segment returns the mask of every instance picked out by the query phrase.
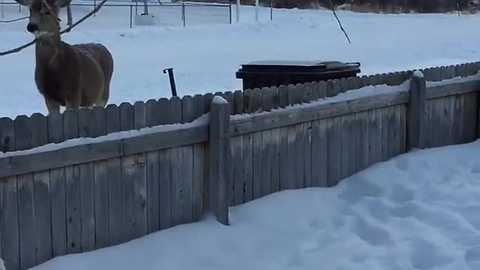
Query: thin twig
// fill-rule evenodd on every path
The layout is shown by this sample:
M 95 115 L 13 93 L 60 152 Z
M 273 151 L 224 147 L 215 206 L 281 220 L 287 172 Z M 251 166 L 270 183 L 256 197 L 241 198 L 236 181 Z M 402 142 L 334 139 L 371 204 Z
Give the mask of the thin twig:
M 340 27 L 347 39 L 350 44 L 351 44 L 351 43 L 350 39 L 348 35 L 344 29 L 337 15 L 336 16 L 335 7 L 333 4 L 332 0 L 330 0 L 330 2 L 332 9 L 334 15 Z
M 85 16 L 81 19 L 72 25 L 65 29 L 60 32 L 60 35 L 64 34 L 69 32 L 75 27 L 90 17 L 95 13 L 99 11 L 100 9 L 108 0 L 103 0 L 98 6 Z M 38 39 L 34 39 L 34 40 L 28 43 L 13 49 L 7 51 L 1 52 L 0 51 L 0 56 L 3 56 L 19 52 L 24 49 L 29 47 L 34 44 L 37 40 Z

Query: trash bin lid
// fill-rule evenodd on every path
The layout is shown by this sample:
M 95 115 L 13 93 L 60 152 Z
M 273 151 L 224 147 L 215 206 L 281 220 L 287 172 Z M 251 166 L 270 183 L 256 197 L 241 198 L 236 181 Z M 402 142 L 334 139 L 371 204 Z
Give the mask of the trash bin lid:
M 266 61 L 256 61 L 245 64 L 243 64 L 241 70 L 240 68 L 239 73 L 256 73 L 271 72 L 280 73 L 284 72 L 288 73 L 307 72 L 309 73 L 338 71 L 355 70 L 359 71 L 360 63 L 356 62 L 351 62 L 345 63 L 337 61 L 295 61 L 273 60 Z

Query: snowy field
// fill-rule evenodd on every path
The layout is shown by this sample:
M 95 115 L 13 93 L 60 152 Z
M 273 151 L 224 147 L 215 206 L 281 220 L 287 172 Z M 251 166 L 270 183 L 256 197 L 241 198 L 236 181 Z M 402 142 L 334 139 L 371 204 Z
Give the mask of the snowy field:
M 151 27 L 129 27 L 129 9 L 108 7 L 70 33 L 63 36 L 66 42 L 103 42 L 112 52 L 115 59 L 115 66 L 110 103 L 132 102 L 171 96 L 168 75 L 161 73 L 164 68 L 173 67 L 179 96 L 201 93 L 242 89 L 241 80 L 235 78 L 235 73 L 243 63 L 260 60 L 320 60 L 359 61 L 362 65 L 362 75 L 475 61 L 480 59 L 478 27 L 480 23 L 480 16 L 466 15 L 460 17 L 455 14 L 417 15 L 413 14 L 391 15 L 357 14 L 349 12 L 337 12 L 350 36 L 353 44 L 348 44 L 331 12 L 323 10 L 274 10 L 274 20 L 270 22 L 270 8 L 260 9 L 260 21 L 255 23 L 253 7 L 241 6 L 241 23 L 236 23 L 235 8 L 233 8 L 233 24 L 228 24 L 228 10 L 212 9 L 203 9 L 194 24 L 187 23 L 187 27 L 181 26 L 180 16 L 177 11 L 160 12 L 158 6 L 149 12 L 161 14 L 157 19 L 166 23 Z M 0 116 L 14 117 L 21 114 L 30 115 L 35 112 L 47 113 L 43 100 L 37 91 L 33 80 L 34 64 L 34 47 L 16 54 L 0 58 L 0 92 L 3 102 L 0 108 Z M 0 50 L 6 50 L 30 41 L 32 37 L 26 30 L 26 20 L 9 24 L 0 24 Z M 6 6 L 4 19 L 12 19 L 27 15 L 25 8 L 20 14 L 17 6 Z M 74 7 L 74 19 L 78 19 L 89 10 L 85 7 Z M 62 26 L 66 23 L 66 16 L 62 13 Z M 205 18 L 205 24 L 198 18 Z
M 480 184 L 480 141 L 468 144 L 412 152 L 397 157 L 387 162 L 379 163 L 343 181 L 334 188 L 318 188 L 284 191 L 230 209 L 230 227 L 223 226 L 210 216 L 197 223 L 183 225 L 159 232 L 116 246 L 86 253 L 58 257 L 32 269 L 35 270 L 103 270 L 107 269 L 124 270 L 184 269 L 237 270 L 333 269 L 338 270 L 399 270 L 422 269 L 449 270 L 475 270 L 480 269 Z

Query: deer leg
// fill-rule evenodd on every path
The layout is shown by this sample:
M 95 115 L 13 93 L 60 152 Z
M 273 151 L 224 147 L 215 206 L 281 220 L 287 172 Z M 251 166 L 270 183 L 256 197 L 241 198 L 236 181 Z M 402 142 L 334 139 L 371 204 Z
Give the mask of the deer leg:
M 53 112 L 59 112 L 60 110 L 60 104 L 57 102 L 53 100 L 46 98 L 45 97 L 45 102 L 50 115 Z
M 67 110 L 71 110 L 80 108 L 81 102 L 81 94 L 79 91 L 78 94 L 75 95 L 69 99 L 66 100 L 66 108 Z

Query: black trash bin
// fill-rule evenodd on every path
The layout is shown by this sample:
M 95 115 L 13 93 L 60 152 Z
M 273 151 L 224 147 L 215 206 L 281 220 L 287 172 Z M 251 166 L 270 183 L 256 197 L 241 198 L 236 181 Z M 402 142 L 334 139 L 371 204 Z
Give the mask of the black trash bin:
M 249 89 L 285 85 L 318 81 L 325 81 L 331 79 L 337 79 L 353 77 L 360 73 L 360 63 L 356 62 L 350 63 L 345 63 L 337 61 L 325 61 L 321 62 L 317 61 L 259 61 L 241 65 L 243 66 L 236 74 L 236 78 L 243 80 L 243 90 Z

